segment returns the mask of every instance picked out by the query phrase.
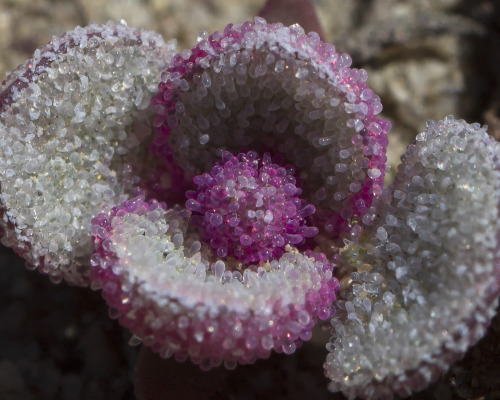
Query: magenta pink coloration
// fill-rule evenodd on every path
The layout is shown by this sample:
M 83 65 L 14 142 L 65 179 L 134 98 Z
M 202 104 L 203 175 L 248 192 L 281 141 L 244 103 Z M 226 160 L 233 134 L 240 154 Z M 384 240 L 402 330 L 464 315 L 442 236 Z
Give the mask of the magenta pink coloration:
M 210 243 L 217 256 L 222 258 L 233 256 L 245 264 L 271 260 L 281 257 L 287 245 L 297 246 L 303 244 L 306 238 L 315 236 L 318 232 L 318 228 L 305 225 L 305 218 L 315 213 L 315 207 L 298 197 L 302 191 L 296 185 L 293 167 L 282 167 L 272 163 L 270 153 L 265 153 L 261 161 L 256 152 L 251 151 L 234 156 L 226 151 L 222 156 L 222 162 L 218 162 L 212 169 L 210 174 L 206 173 L 195 177 L 194 182 L 198 189 L 186 192 L 186 207 L 195 213 L 191 218 L 192 222 L 203 229 L 203 239 Z
M 293 353 L 302 342 L 311 339 L 311 330 L 318 318 L 325 320 L 333 315 L 333 303 L 338 286 L 338 280 L 331 275 L 333 267 L 323 254 L 310 251 L 285 253 L 278 266 L 277 260 L 266 269 L 260 266 L 255 273 L 249 268 L 242 274 L 236 270 L 228 270 L 216 280 L 219 275 L 208 268 L 206 278 L 200 280 L 186 272 L 177 272 L 186 259 L 189 269 L 195 256 L 190 260 L 190 250 L 184 249 L 184 258 L 167 272 L 168 262 L 155 266 L 159 274 L 168 273 L 169 279 L 142 279 L 127 256 L 119 257 L 118 253 L 127 254 L 127 248 L 136 238 L 119 234 L 126 231 L 126 219 L 133 213 L 143 221 L 157 221 L 159 210 L 165 211 L 164 217 L 171 226 L 175 225 L 165 205 L 154 201 L 144 202 L 142 195 L 112 209 L 109 214 L 102 213 L 92 221 L 92 230 L 96 251 L 92 257 L 93 282 L 102 288 L 104 297 L 121 323 L 155 351 L 165 357 L 173 355 L 180 361 L 188 357 L 194 362 L 207 369 L 219 365 L 223 360 L 229 369 L 239 363 L 244 364 L 253 363 L 256 359 L 268 357 L 271 351 Z M 171 234 L 169 230 L 159 241 L 168 241 Z M 149 234 L 137 228 L 138 237 Z M 165 254 L 166 259 L 181 248 L 177 248 L 170 253 Z M 208 285 L 212 285 L 204 294 L 199 293 Z M 179 207 L 173 214 L 186 212 Z M 212 270 L 217 269 L 217 263 L 212 263 Z M 290 293 L 291 302 L 285 300 Z M 239 278 L 226 277 L 232 275 Z
M 226 26 L 224 31 L 200 37 L 199 43 L 192 49 L 174 57 L 173 64 L 162 76 L 158 94 L 152 101 L 152 106 L 158 115 L 155 124 L 159 133 L 151 147 L 152 153 L 160 158 L 167 154 L 173 155 L 182 167 L 191 173 L 198 174 L 207 169 L 210 158 L 203 153 L 219 154 L 221 149 L 236 153 L 242 146 L 260 152 L 264 148 L 277 150 L 279 146 L 286 146 L 290 139 L 297 140 L 288 153 L 282 152 L 286 160 L 302 172 L 293 148 L 306 146 L 303 150 L 309 171 L 302 187 L 305 199 L 323 211 L 316 220 L 333 238 L 352 228 L 350 221 L 355 217 L 361 218 L 372 205 L 372 199 L 381 195 L 385 171 L 387 139 L 390 123 L 377 117 L 382 108 L 379 97 L 366 85 L 366 71 L 352 68 L 350 56 L 338 53 L 333 45 L 322 42 L 315 32 L 306 35 L 301 27 L 296 25 L 286 28 L 281 24 L 268 24 L 261 18 L 256 18 L 254 22 Z M 331 136 L 331 112 L 320 112 L 316 109 L 281 109 L 274 103 L 263 111 L 259 109 L 261 100 L 245 92 L 244 82 L 252 78 L 271 82 L 264 85 L 262 101 L 267 108 L 265 88 L 283 85 L 274 72 L 282 67 L 278 62 L 291 60 L 296 63 L 292 80 L 296 80 L 298 97 L 308 94 L 333 91 L 338 98 L 337 104 L 330 102 L 343 121 L 338 121 L 339 131 L 343 126 L 351 133 Z M 305 113 L 310 114 L 295 124 L 279 123 L 284 111 L 289 115 Z M 249 65 L 256 54 L 261 54 L 267 64 Z M 274 128 L 255 126 L 266 118 L 275 122 Z M 203 99 L 208 111 L 205 115 L 198 106 L 189 106 Z M 318 82 L 305 81 L 307 74 L 315 76 L 324 87 L 318 90 Z M 356 166 L 342 163 L 357 151 L 355 159 Z M 243 143 L 237 141 L 238 134 L 231 135 L 231 130 L 244 132 Z M 221 121 L 226 124 L 228 132 L 225 138 L 221 132 Z M 234 95 L 223 93 L 227 86 L 235 87 Z M 193 133 L 194 124 L 199 129 L 200 143 Z M 313 125 L 318 119 L 324 121 L 324 126 Z M 317 191 L 326 186 L 327 196 Z M 312 85 L 308 92 L 304 88 L 304 82 Z M 229 76 L 230 71 L 235 71 L 236 79 Z M 293 84 L 285 80 L 287 90 Z M 279 84 L 272 86 L 272 79 L 277 80 Z M 247 97 L 254 103 L 245 103 Z M 281 60 L 273 65 L 274 59 Z

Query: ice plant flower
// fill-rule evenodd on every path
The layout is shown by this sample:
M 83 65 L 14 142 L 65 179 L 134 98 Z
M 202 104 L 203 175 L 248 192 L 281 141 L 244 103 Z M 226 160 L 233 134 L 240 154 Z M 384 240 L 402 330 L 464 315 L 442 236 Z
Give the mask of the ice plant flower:
M 403 397 L 428 386 L 473 344 L 483 336 L 495 312 L 500 291 L 499 217 L 500 191 L 500 144 L 487 134 L 484 127 L 448 117 L 442 121 L 428 123 L 426 130 L 418 135 L 415 144 L 408 147 L 398 171 L 394 185 L 388 189 L 378 205 L 376 219 L 357 242 L 348 243 L 341 253 L 339 267 L 345 275 L 341 282 L 340 300 L 336 302 L 337 312 L 332 321 L 334 335 L 327 347 L 331 351 L 325 364 L 326 373 L 332 380 L 330 389 L 343 392 L 348 398 L 391 399 L 395 393 Z
M 164 357 L 189 358 L 205 370 L 224 363 L 227 368 L 250 363 L 275 351 L 289 354 L 311 337 L 311 330 L 318 319 L 331 320 L 333 334 L 325 367 L 332 391 L 341 391 L 350 398 L 392 398 L 394 393 L 405 396 L 428 385 L 483 334 L 493 314 L 500 291 L 499 235 L 500 147 L 480 126 L 451 118 L 429 124 L 405 154 L 393 186 L 383 190 L 389 123 L 376 116 L 381 110 L 380 99 L 366 86 L 366 71 L 350 68 L 351 58 L 297 25 L 286 27 L 259 19 L 226 27 L 225 32 L 201 33 L 197 46 L 174 56 L 175 43 L 165 44 L 158 35 L 113 23 L 79 28 L 53 40 L 9 76 L 0 89 L 0 201 L 4 242 L 51 279 L 101 289 L 113 315 L 134 334 L 133 341 L 141 341 Z
M 372 205 L 372 199 L 381 193 L 386 160 L 387 131 L 391 124 L 375 116 L 381 111 L 380 99 L 366 86 L 366 71 L 349 68 L 351 61 L 348 55 L 337 53 L 332 45 L 323 43 L 314 32 L 306 35 L 300 26 L 285 27 L 256 18 L 254 22 L 226 26 L 225 32 L 202 33 L 196 46 L 175 56 L 171 66 L 162 75 L 158 95 L 153 98 L 152 106 L 158 115 L 154 122 L 159 131 L 151 146 L 152 154 L 169 165 L 174 163 L 183 169 L 173 186 L 183 187 L 193 180 L 182 204 L 165 206 L 138 198 L 97 216 L 92 227 L 97 249 L 92 261 L 95 282 L 102 287 L 104 296 L 121 322 L 148 345 L 164 356 L 188 357 L 206 369 L 224 362 L 229 367 L 267 356 L 271 350 L 290 353 L 311 336 L 311 328 L 317 320 L 331 317 L 338 281 L 332 277 L 333 265 L 329 262 L 336 237 L 353 230 L 352 220 L 361 220 Z
M 148 108 L 152 95 L 156 92 L 161 69 L 166 68 L 175 48 L 175 42 L 165 43 L 159 35 L 148 31 L 140 31 L 122 24 L 109 23 L 79 28 L 53 39 L 50 44 L 36 50 L 34 56 L 9 75 L 0 88 L 0 202 L 2 217 L 0 224 L 4 234 L 2 242 L 26 259 L 31 266 L 48 275 L 55 281 L 63 279 L 72 284 L 87 285 L 90 277 L 89 258 L 93 248 L 90 232 L 90 221 L 105 206 L 118 204 L 126 200 L 137 185 L 146 159 L 147 144 L 152 132 L 151 112 Z

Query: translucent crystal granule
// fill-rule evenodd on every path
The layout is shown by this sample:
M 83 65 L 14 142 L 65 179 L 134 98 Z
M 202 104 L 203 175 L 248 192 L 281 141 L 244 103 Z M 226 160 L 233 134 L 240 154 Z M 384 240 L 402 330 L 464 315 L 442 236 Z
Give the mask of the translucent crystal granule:
M 398 170 L 396 181 L 379 202 L 377 219 L 357 243 L 348 243 L 341 253 L 338 266 L 342 275 L 340 298 L 336 303 L 337 312 L 332 321 L 333 335 L 328 346 L 330 353 L 325 364 L 326 373 L 332 380 L 329 389 L 343 391 L 346 396 L 371 399 L 392 398 L 394 392 L 403 397 L 428 386 L 473 344 L 482 337 L 495 311 L 498 300 L 500 276 L 498 240 L 499 236 L 500 160 L 500 144 L 488 135 L 483 127 L 448 118 L 439 122 L 429 122 L 426 130 L 418 135 L 415 144 L 409 147 Z
M 12 248 L 41 272 L 47 274 L 55 281 L 65 280 L 72 284 L 86 285 L 90 277 L 89 258 L 93 248 L 90 232 L 90 220 L 106 206 L 118 204 L 125 200 L 139 182 L 148 158 L 145 157 L 152 132 L 150 101 L 157 88 L 160 72 L 167 67 L 175 48 L 175 43 L 166 44 L 158 34 L 129 27 L 122 24 L 109 23 L 79 28 L 53 39 L 50 44 L 36 50 L 34 56 L 9 75 L 0 88 L 0 166 L 2 218 L 0 222 L 4 235 L 2 242 Z

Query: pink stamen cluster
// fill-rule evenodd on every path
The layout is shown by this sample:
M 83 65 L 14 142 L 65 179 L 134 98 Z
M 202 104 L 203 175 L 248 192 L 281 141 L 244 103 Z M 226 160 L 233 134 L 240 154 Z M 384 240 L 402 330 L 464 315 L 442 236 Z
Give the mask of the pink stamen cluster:
M 284 253 L 279 259 L 240 271 L 227 262 L 214 258 L 211 250 L 187 230 L 190 212 L 178 206 L 170 209 L 154 201 L 144 202 L 142 197 L 137 197 L 96 217 L 92 222 L 92 232 L 96 250 L 91 260 L 94 286 L 102 288 L 104 297 L 122 324 L 163 357 L 175 356 L 177 360 L 189 359 L 206 369 L 225 363 L 229 369 L 238 363 L 247 364 L 268 356 L 272 350 L 289 354 L 312 336 L 311 330 L 318 318 L 325 320 L 333 316 L 333 303 L 339 281 L 332 276 L 333 267 L 324 254 L 308 251 L 302 253 L 292 249 Z
M 287 245 L 296 246 L 303 244 L 307 238 L 315 236 L 318 232 L 318 228 L 305 225 L 305 218 L 315 213 L 315 207 L 298 197 L 302 191 L 296 185 L 293 166 L 283 167 L 272 163 L 270 153 L 265 153 L 261 161 L 256 152 L 251 151 L 234 156 L 228 152 L 223 153 L 222 160 L 213 167 L 210 174 L 205 173 L 194 178 L 197 189 L 186 192 L 186 207 L 195 213 L 190 220 L 203 229 L 203 239 L 207 240 L 218 256 L 222 258 L 233 256 L 245 264 L 266 261 L 281 257 Z

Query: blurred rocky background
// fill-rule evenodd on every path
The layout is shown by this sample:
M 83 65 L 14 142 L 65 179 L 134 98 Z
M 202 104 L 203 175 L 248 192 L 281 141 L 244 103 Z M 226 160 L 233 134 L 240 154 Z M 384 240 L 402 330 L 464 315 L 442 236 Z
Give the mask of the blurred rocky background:
M 492 135 L 500 139 L 500 0 L 313 0 L 327 40 L 352 56 L 354 66 L 368 70 L 370 85 L 381 98 L 384 106 L 383 116 L 391 121 L 389 164 L 394 170 L 405 147 L 425 125 L 427 119 L 440 119 L 447 115 L 487 124 Z M 129 337 L 108 315 L 98 293 L 50 283 L 47 278 L 26 270 L 21 260 L 3 247 L 0 251 L 0 400 L 74 399 L 111 400 L 134 399 L 132 382 L 137 350 L 127 345 Z M 124 19 L 128 24 L 157 31 L 167 39 L 178 38 L 179 49 L 192 47 L 200 30 L 222 30 L 227 23 L 251 19 L 263 5 L 263 0 L 0 0 L 0 79 L 31 55 L 37 47 L 49 42 L 52 36 L 88 23 Z M 343 398 L 327 393 L 321 367 L 325 353 L 321 347 L 309 345 L 284 362 L 279 356 L 235 382 L 229 393 L 219 395 L 218 399 L 324 399 Z M 411 399 L 500 399 L 500 320 L 497 316 L 487 336 L 433 386 Z

